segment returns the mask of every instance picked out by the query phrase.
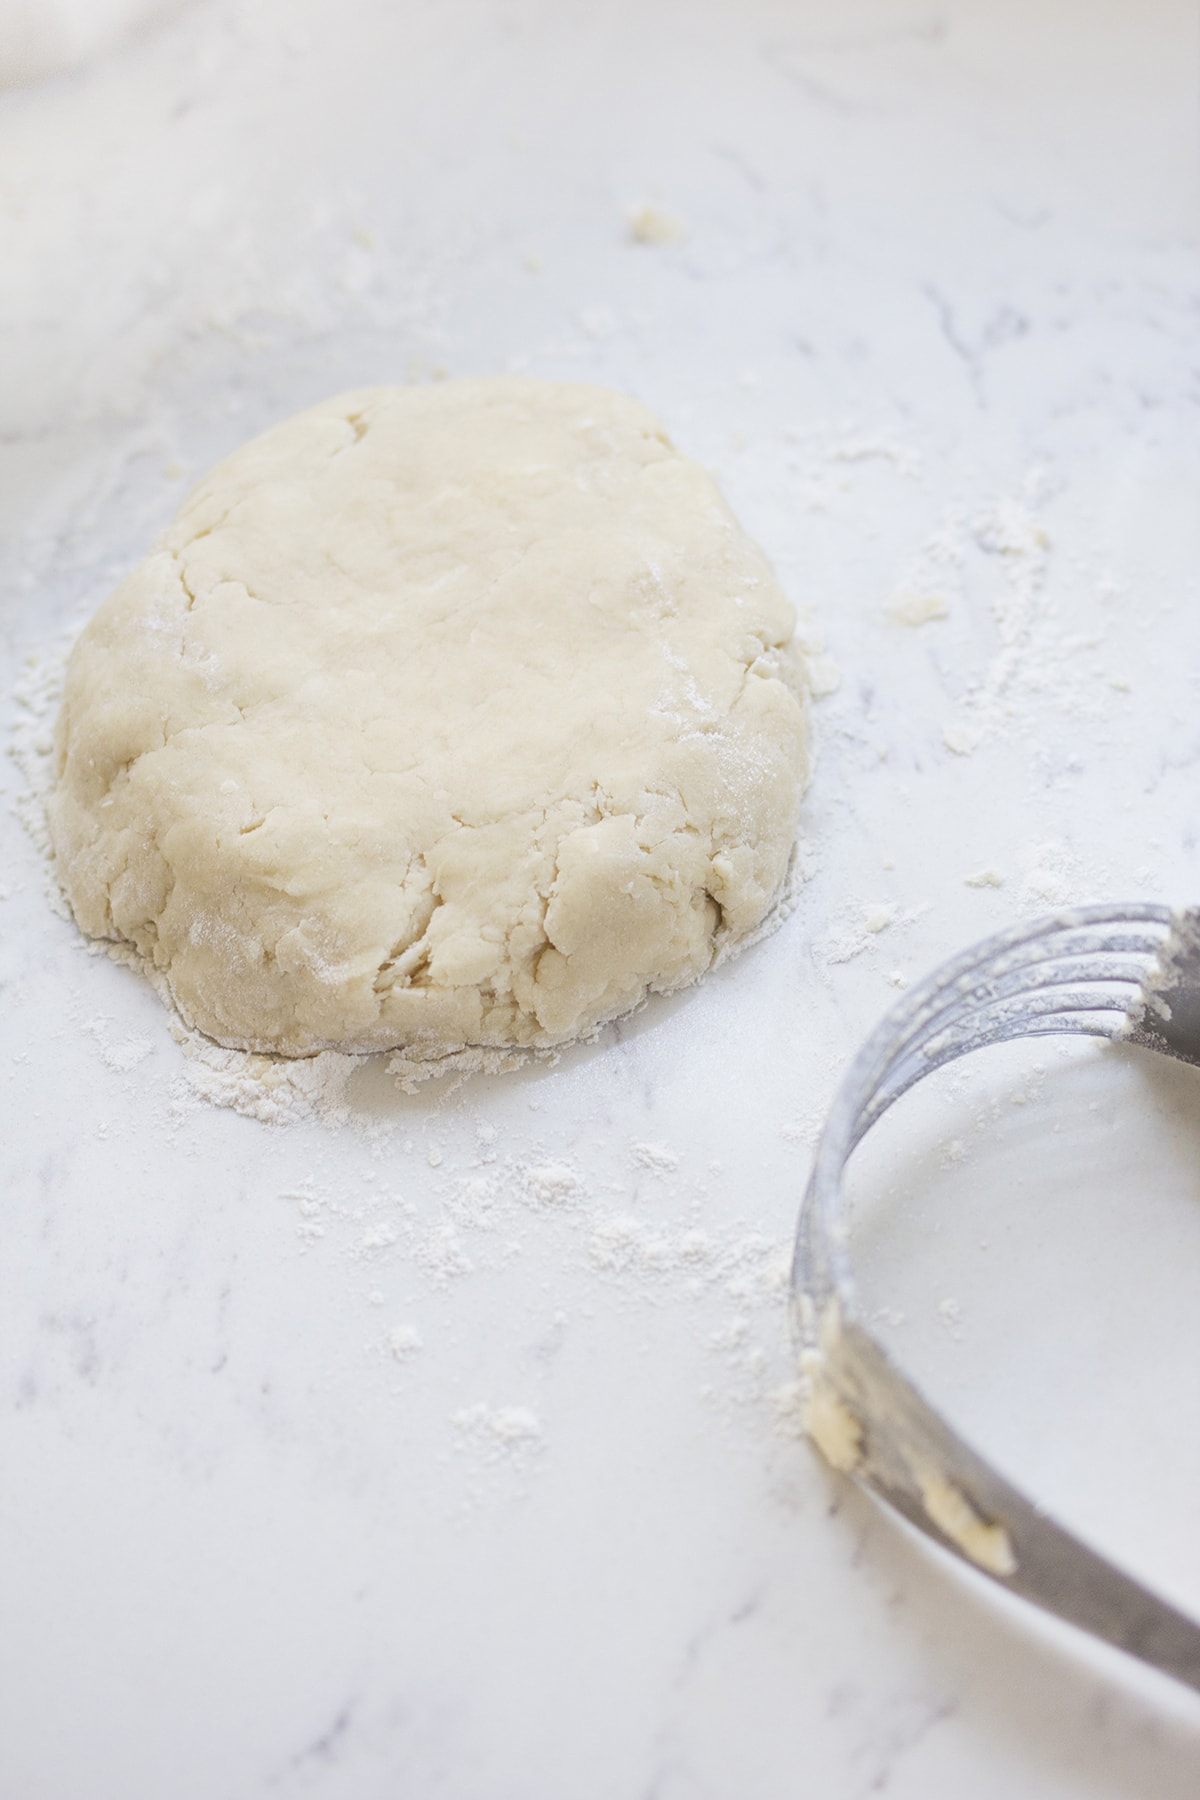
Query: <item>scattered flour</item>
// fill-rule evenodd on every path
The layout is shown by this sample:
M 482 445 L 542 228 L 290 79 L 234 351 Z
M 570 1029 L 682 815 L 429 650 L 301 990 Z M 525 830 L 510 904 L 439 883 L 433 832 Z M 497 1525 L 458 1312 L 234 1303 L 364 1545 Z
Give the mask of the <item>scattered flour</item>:
M 521 1172 L 524 1189 L 530 1200 L 539 1205 L 559 1205 L 573 1198 L 580 1190 L 580 1181 L 576 1172 L 567 1164 L 559 1162 L 547 1162 L 525 1167 Z
M 951 1297 L 945 1297 L 939 1303 L 937 1309 L 938 1320 L 956 1339 L 961 1337 L 962 1309 L 960 1302 Z
M 630 1209 L 613 1207 L 561 1157 L 488 1126 L 474 1133 L 479 1154 L 462 1147 L 441 1166 L 433 1195 L 424 1181 L 420 1203 L 404 1196 L 402 1157 L 416 1146 L 391 1147 L 375 1175 L 347 1188 L 336 1173 L 343 1166 L 331 1154 L 328 1177 L 319 1173 L 278 1197 L 293 1213 L 298 1255 L 318 1254 L 370 1272 L 369 1304 L 442 1311 L 439 1340 L 453 1346 L 461 1319 L 485 1317 L 490 1280 L 534 1244 L 550 1279 L 548 1323 L 531 1342 L 535 1368 L 547 1368 L 584 1319 L 623 1306 L 639 1319 L 668 1308 L 713 1362 L 703 1398 L 732 1422 L 750 1407 L 772 1409 L 771 1392 L 792 1362 L 785 1320 L 792 1246 L 738 1218 L 712 1220 L 706 1181 L 725 1181 L 721 1170 L 686 1177 L 660 1157 L 659 1178 Z M 532 1407 L 474 1400 L 451 1415 L 456 1438 L 482 1470 L 545 1448 L 546 1430 Z M 401 1313 L 401 1321 L 373 1337 L 370 1352 L 387 1367 L 398 1363 L 415 1372 L 424 1341 L 421 1330 Z M 458 1302 L 465 1283 L 474 1298 Z
M 777 1431 L 783 1436 L 803 1442 L 808 1441 L 808 1418 L 809 1400 L 808 1383 L 799 1377 L 779 1383 L 774 1387 L 769 1396 Z
M 53 781 L 53 730 L 71 648 L 86 620 L 82 613 L 69 621 L 44 655 L 28 654 L 12 694 L 17 708 L 7 751 L 24 779 L 12 808 L 43 862 L 45 894 L 55 914 L 68 919 L 71 913 L 55 876 L 45 806 Z
M 883 933 L 895 927 L 910 924 L 919 916 L 919 911 L 904 911 L 889 903 L 860 903 L 842 910 L 829 930 L 813 943 L 813 955 L 827 965 L 839 965 L 851 961 L 873 947 Z
M 358 1241 L 357 1248 L 359 1256 L 372 1256 L 391 1249 L 399 1242 L 399 1232 L 393 1224 L 380 1223 L 370 1226 L 364 1230 Z
M 542 1426 L 537 1414 L 530 1408 L 519 1405 L 507 1405 L 494 1408 L 482 1400 L 451 1413 L 451 1422 L 460 1433 L 485 1446 L 499 1456 L 517 1456 L 542 1448 Z
M 592 1223 L 586 1251 L 593 1266 L 607 1275 L 635 1276 L 642 1282 L 683 1275 L 686 1289 L 696 1296 L 705 1288 L 734 1300 L 761 1304 L 780 1300 L 787 1290 L 790 1270 L 790 1245 L 781 1245 L 752 1232 L 718 1237 L 698 1228 L 674 1229 L 667 1225 L 647 1223 L 626 1212 L 598 1216 Z
M 102 1056 L 107 1066 L 119 1073 L 128 1073 L 141 1064 L 155 1050 L 152 1041 L 146 1037 L 132 1037 L 119 1044 L 112 1045 L 102 1051 Z
M 353 1117 L 346 1095 L 349 1081 L 364 1059 L 329 1051 L 308 1059 L 288 1060 L 220 1048 L 172 1015 L 170 1021 L 171 1034 L 184 1052 L 184 1060 L 170 1093 L 177 1106 L 194 1099 L 227 1108 L 265 1124 L 294 1124 L 317 1121 L 334 1128 L 349 1123 Z
M 151 1037 L 139 1035 L 129 1037 L 114 1043 L 109 1036 L 109 1020 L 102 1017 L 95 1017 L 82 1022 L 79 1029 L 82 1034 L 92 1038 L 98 1047 L 101 1060 L 107 1068 L 118 1074 L 129 1074 L 153 1053 L 155 1047 Z
M 1062 688 L 1064 647 L 1054 634 L 1045 586 L 1051 541 L 1033 509 L 1039 491 L 1035 474 L 1022 498 L 1006 497 L 981 510 L 956 536 L 948 526 L 938 540 L 938 554 L 944 562 L 962 571 L 970 548 L 983 553 L 999 574 L 999 587 L 990 607 L 998 632 L 998 645 L 983 673 L 968 689 L 957 717 L 943 724 L 943 741 L 954 754 L 969 755 L 1017 714 L 1019 696 L 1056 685 Z
M 632 1154 L 635 1161 L 643 1167 L 659 1174 L 664 1174 L 673 1171 L 678 1167 L 680 1159 L 678 1153 L 663 1145 L 639 1142 L 632 1145 Z
M 1032 911 L 1072 904 L 1098 897 L 1100 882 L 1093 872 L 1084 875 L 1073 852 L 1063 843 L 1049 842 L 1028 846 L 1021 854 L 1022 884 L 1019 899 L 1023 910 Z
M 451 1223 L 445 1221 L 412 1242 L 410 1251 L 413 1261 L 427 1273 L 436 1286 L 442 1287 L 471 1273 L 475 1266 L 465 1251 L 459 1230 Z

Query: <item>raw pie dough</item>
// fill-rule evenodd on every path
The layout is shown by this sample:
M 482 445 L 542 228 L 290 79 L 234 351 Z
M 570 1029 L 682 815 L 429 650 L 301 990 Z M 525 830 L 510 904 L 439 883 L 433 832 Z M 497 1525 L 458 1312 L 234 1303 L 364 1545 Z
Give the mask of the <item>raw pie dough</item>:
M 161 971 L 184 1018 L 223 1044 L 286 1053 L 401 1047 L 418 1061 L 472 1046 L 555 1045 L 695 977 L 761 925 L 782 893 L 807 766 L 802 672 L 789 645 L 794 617 L 765 560 L 732 518 L 707 473 L 675 451 L 655 418 L 632 400 L 599 388 L 506 377 L 421 388 L 370 388 L 331 400 L 264 433 L 209 474 L 151 553 L 99 610 L 74 649 L 60 718 L 51 826 L 62 880 L 83 931 L 132 944 Z

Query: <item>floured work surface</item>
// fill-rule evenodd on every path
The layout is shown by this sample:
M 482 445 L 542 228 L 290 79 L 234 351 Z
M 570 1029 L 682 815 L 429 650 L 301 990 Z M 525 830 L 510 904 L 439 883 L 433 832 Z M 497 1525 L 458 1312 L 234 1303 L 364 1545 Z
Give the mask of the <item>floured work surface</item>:
M 894 6 L 718 7 L 688 19 L 654 0 L 592 12 L 479 3 L 418 13 L 376 0 L 195 6 L 167 31 L 0 116 L 0 210 L 20 288 L 0 283 L 6 350 L 0 480 L 3 695 L 72 615 L 101 605 L 210 466 L 277 420 L 361 384 L 512 369 L 639 394 L 718 483 L 845 678 L 814 707 L 818 773 L 803 811 L 798 912 L 755 950 L 542 1068 L 400 1096 L 377 1061 L 354 1069 L 342 1102 L 385 1133 L 266 1126 L 197 1100 L 157 997 L 47 910 L 36 854 L 0 809 L 0 1087 L 4 1100 L 0 1741 L 12 1789 L 140 1800 L 385 1800 L 396 1793 L 553 1800 L 639 1794 L 914 1800 L 1193 1800 L 1200 1738 L 1179 1699 L 968 1593 L 795 1436 L 785 1267 L 810 1147 L 847 1060 L 894 997 L 956 947 L 1048 907 L 1132 894 L 1195 899 L 1197 542 L 1192 13 L 1106 13 L 1102 32 L 986 0 L 899 19 Z M 1079 1329 L 1074 1272 L 1100 1297 L 1143 1285 L 1121 1234 L 1084 1226 L 1069 1267 L 1013 1243 L 1010 1270 L 1066 1309 L 1062 1368 L 985 1352 L 1007 1340 L 998 1215 L 976 1286 L 942 1284 L 951 1249 L 931 1233 L 927 1285 L 894 1303 L 914 1373 L 995 1370 L 985 1448 L 1032 1482 L 1052 1386 L 1096 1420 L 1095 1446 L 1131 1419 L 1112 1304 Z M 1195 1551 L 1164 1506 L 1128 1516 L 1161 1571 Z M 627 211 L 650 202 L 688 229 L 675 244 L 637 241 Z M 1190 1376 L 1162 1363 L 1163 1413 L 1196 1416 Z M 1145 1258 L 1180 1273 L 1185 1237 L 1164 1221 Z M 1093 1227 L 1106 1207 L 1105 1159 L 1094 1165 Z M 1046 1107 L 1032 1148 L 1058 1142 Z

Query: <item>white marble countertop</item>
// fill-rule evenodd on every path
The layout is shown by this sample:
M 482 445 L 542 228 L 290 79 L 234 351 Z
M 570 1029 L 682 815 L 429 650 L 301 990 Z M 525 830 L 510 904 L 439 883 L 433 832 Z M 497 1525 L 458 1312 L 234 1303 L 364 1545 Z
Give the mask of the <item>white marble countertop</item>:
M 702 985 L 546 1068 L 401 1097 L 370 1063 L 337 1095 L 273 1090 L 283 1124 L 237 1111 L 272 1094 L 183 1054 L 158 1001 L 131 972 L 87 953 L 49 903 L 14 761 L 0 814 L 0 1092 L 5 1096 L 0 1281 L 0 1793 L 15 1800 L 425 1800 L 852 1800 L 882 1791 L 898 1800 L 1191 1800 L 1200 1782 L 1200 1700 L 997 1597 L 824 1469 L 797 1435 L 785 1299 L 788 1246 L 815 1132 L 847 1057 L 902 985 L 985 931 L 1068 900 L 1200 897 L 1200 355 L 1195 4 L 1063 0 L 753 0 L 722 4 L 202 0 L 86 71 L 0 97 L 0 645 L 5 713 L 27 765 L 46 736 L 56 651 L 216 456 L 269 422 L 344 386 L 508 369 L 602 381 L 637 393 L 704 462 L 778 565 L 824 671 L 799 907 L 780 933 Z M 984 1447 L 1070 1521 L 1190 1607 L 1200 1607 L 1195 1498 L 1200 1482 L 1200 1134 L 1191 1072 L 1043 1045 L 959 1074 L 882 1141 L 860 1179 L 865 1281 L 899 1351 Z M 641 243 L 630 220 L 646 205 L 678 228 Z

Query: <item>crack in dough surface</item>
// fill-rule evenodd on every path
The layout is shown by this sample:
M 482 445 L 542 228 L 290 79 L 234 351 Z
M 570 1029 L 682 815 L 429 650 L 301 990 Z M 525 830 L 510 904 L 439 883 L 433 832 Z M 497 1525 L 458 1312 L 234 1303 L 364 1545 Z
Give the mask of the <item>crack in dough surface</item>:
M 61 878 L 83 931 L 130 943 L 162 973 L 184 1018 L 224 1045 L 289 1054 L 393 1048 L 435 1059 L 465 1047 L 555 1046 L 692 979 L 759 928 L 783 890 L 807 766 L 805 689 L 788 601 L 704 471 L 675 451 L 655 418 L 631 399 L 597 388 L 502 376 L 425 388 L 369 388 L 323 403 L 244 446 L 203 480 L 151 553 L 99 610 L 73 652 L 60 719 L 51 827 Z

